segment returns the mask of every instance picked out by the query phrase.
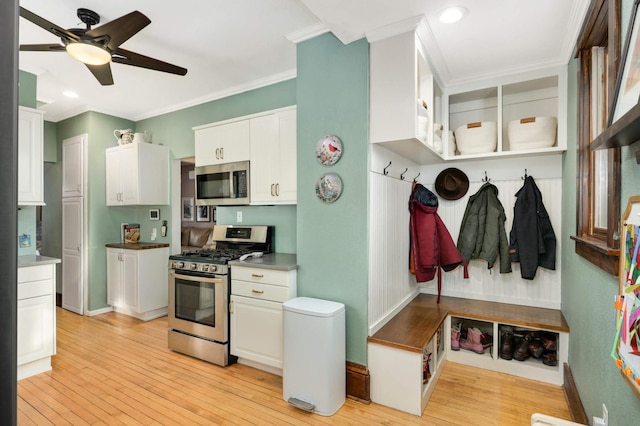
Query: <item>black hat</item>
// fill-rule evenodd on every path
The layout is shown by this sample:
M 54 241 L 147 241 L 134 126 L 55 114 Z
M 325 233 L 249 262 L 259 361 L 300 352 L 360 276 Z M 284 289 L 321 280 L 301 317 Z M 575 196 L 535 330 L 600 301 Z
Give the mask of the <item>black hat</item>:
M 469 180 L 465 173 L 459 169 L 455 168 L 447 168 L 438 175 L 435 182 L 435 190 L 441 197 L 447 200 L 457 200 L 463 197 L 467 193 L 469 186 Z

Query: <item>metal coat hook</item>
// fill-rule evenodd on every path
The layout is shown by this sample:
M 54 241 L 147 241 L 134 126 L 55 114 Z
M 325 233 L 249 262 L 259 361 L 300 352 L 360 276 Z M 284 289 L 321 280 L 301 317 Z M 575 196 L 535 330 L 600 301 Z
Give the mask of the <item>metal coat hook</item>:
M 421 173 L 419 172 L 418 174 L 413 180 L 414 183 L 418 181 L 417 180 Z
M 384 175 L 388 175 L 388 173 L 387 169 L 391 166 L 392 162 L 390 161 L 386 167 L 384 167 L 383 172 Z
M 488 183 L 490 180 L 490 178 L 488 178 L 487 173 L 485 170 L 484 175 L 485 175 L 483 179 L 482 180 L 483 182 Z
M 403 180 L 404 180 L 404 176 L 408 170 L 408 168 L 405 168 L 405 172 L 404 170 L 400 175 L 400 179 Z
M 523 177 L 521 177 L 522 180 L 526 180 L 527 176 L 528 177 L 527 173 L 527 169 L 525 169 L 525 172 Z

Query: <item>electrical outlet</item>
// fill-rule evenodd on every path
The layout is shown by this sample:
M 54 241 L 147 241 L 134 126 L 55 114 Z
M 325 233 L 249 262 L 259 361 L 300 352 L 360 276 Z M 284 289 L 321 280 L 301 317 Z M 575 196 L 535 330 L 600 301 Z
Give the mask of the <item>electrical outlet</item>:
M 602 416 L 604 426 L 608 426 L 608 409 L 607 409 L 605 404 L 603 402 L 603 407 L 602 405 L 603 411 L 603 418 Z
M 240 223 L 242 222 L 243 218 L 242 211 L 237 211 L 237 222 Z

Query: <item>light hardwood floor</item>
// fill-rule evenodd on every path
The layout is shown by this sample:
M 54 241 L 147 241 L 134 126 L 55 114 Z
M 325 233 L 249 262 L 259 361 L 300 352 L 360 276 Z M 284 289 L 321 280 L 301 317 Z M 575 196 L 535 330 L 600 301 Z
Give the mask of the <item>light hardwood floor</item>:
M 335 416 L 327 417 L 307 413 L 289 406 L 282 398 L 282 377 L 237 364 L 224 368 L 167 350 L 167 317 L 147 322 L 140 321 L 121 314 L 110 313 L 92 317 L 82 317 L 57 307 L 57 354 L 53 359 L 53 371 L 18 381 L 18 425 L 121 425 L 306 424 L 463 425 L 528 425 L 534 411 L 570 420 L 568 407 L 560 387 L 452 363 L 446 365 L 431 399 L 423 415 L 419 417 L 376 404 L 368 405 L 348 399 Z

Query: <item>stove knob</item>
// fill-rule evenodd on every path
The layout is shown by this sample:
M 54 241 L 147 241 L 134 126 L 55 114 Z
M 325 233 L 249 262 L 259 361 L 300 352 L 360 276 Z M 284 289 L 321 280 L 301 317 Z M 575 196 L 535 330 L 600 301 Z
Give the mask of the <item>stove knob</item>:
M 202 270 L 203 272 L 207 272 L 209 269 L 209 265 L 206 265 L 206 264 L 202 266 Z
M 184 268 L 184 262 L 178 262 L 177 265 L 178 268 Z
M 197 270 L 198 265 L 195 263 L 193 263 L 190 265 L 190 269 L 193 270 Z
M 211 265 L 210 270 L 210 272 L 216 272 L 217 270 L 217 266 L 213 265 Z

